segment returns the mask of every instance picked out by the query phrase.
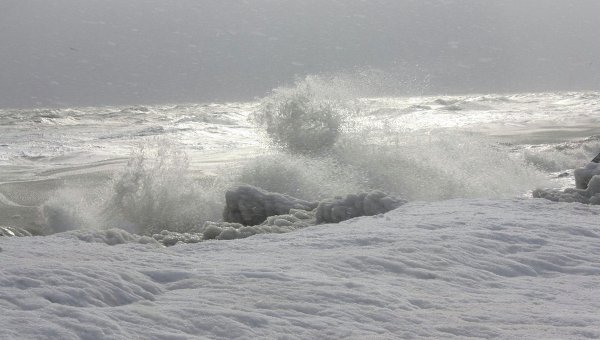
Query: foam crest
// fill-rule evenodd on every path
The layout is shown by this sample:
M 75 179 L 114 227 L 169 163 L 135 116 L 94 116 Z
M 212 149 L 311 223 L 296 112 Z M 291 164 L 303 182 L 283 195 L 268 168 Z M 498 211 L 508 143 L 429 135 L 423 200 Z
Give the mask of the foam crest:
M 294 153 L 309 154 L 317 154 L 329 150 L 343 131 L 347 118 L 358 111 L 358 103 L 345 86 L 340 86 L 339 81 L 316 76 L 308 76 L 303 80 L 297 81 L 293 87 L 282 87 L 273 90 L 271 94 L 263 99 L 259 109 L 255 111 L 252 117 L 254 121 L 265 128 L 266 133 L 274 144 Z

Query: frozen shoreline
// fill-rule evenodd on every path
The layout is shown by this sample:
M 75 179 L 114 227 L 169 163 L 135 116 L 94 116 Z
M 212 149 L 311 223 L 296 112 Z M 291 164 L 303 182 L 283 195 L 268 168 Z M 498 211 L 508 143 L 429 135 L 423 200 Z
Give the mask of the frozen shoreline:
M 451 337 L 548 338 L 594 338 L 600 336 L 600 319 L 595 312 L 600 306 L 600 288 L 596 283 L 600 272 L 599 247 L 600 229 L 597 223 L 600 207 L 577 204 L 557 203 L 538 199 L 477 200 L 456 199 L 448 201 L 409 203 L 385 215 L 358 218 L 337 224 L 316 226 L 285 234 L 260 235 L 241 240 L 183 244 L 168 248 L 133 243 L 111 246 L 101 243 L 87 243 L 66 234 L 38 237 L 0 239 L 3 267 L 0 271 L 0 304 L 5 312 L 0 318 L 0 325 L 8 338 L 34 338 L 42 335 L 65 339 L 88 337 L 123 339 L 139 336 L 147 338 L 240 337 L 335 338 L 373 336 L 382 338 Z

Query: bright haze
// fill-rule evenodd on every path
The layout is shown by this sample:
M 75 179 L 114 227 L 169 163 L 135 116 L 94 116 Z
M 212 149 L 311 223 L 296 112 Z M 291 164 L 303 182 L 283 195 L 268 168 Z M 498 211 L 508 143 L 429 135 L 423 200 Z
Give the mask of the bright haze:
M 516 92 L 600 89 L 600 0 L 514 0 L 492 1 L 470 0 L 369 0 L 251 0 L 245 1 L 199 0 L 1 0 L 0 5 L 0 107 L 63 107 L 67 106 L 219 101 L 240 100 L 263 96 L 272 88 L 290 83 L 306 74 L 351 73 L 367 69 L 378 70 L 405 84 L 408 77 L 415 86 L 398 86 L 394 94 Z

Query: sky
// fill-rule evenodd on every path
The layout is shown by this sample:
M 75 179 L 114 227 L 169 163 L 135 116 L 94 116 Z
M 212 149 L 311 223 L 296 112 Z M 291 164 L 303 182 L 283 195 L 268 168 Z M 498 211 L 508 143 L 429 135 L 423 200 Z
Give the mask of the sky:
M 386 89 L 394 94 L 440 94 L 574 90 L 600 90 L 600 19 L 600 0 L 513 0 L 491 1 L 469 0 L 229 0 L 0 0 L 0 108 L 19 107 L 56 107 L 92 105 L 143 104 L 245 100 L 264 96 L 273 88 L 289 84 L 307 74 L 349 74 L 359 76 L 363 70 L 372 70 L 389 75 Z

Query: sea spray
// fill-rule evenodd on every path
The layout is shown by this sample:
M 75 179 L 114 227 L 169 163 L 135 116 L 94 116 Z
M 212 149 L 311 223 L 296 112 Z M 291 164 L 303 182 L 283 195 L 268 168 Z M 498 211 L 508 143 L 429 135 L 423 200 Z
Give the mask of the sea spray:
M 238 183 L 252 185 L 273 192 L 285 194 L 306 200 L 317 200 L 345 195 L 349 193 L 359 192 L 365 189 L 357 172 L 353 172 L 346 164 L 340 164 L 335 158 L 320 156 L 310 156 L 299 154 L 291 154 L 284 152 L 276 152 L 269 155 L 263 155 L 250 160 L 242 166 L 234 181 Z
M 296 82 L 294 87 L 282 87 L 274 89 L 269 96 L 263 98 L 259 109 L 252 114 L 252 119 L 259 125 L 264 127 L 266 133 L 274 144 L 292 153 L 307 154 L 318 154 L 323 153 L 330 149 L 344 129 L 348 117 L 360 110 L 356 101 L 346 93 L 346 88 L 332 85 L 331 80 L 316 76 L 309 76 L 304 79 Z
M 600 136 L 596 135 L 587 138 L 574 140 L 555 144 L 547 144 L 531 146 L 523 152 L 527 162 L 544 171 L 553 172 L 561 172 L 568 171 L 581 166 L 585 164 L 595 156 L 600 149 Z
M 39 207 L 40 222 L 41 228 L 40 232 L 45 235 L 80 229 L 98 229 L 104 227 L 104 222 L 102 214 L 102 208 L 105 203 L 108 192 L 108 188 L 104 187 L 95 188 L 91 189 L 87 187 L 75 186 L 71 186 L 62 188 L 54 192 L 50 198 Z
M 476 133 L 443 129 L 411 131 L 400 125 L 378 121 L 360 104 L 364 99 L 356 96 L 360 93 L 351 86 L 341 86 L 332 79 L 312 76 L 296 83 L 294 88 L 276 88 L 269 97 L 263 98 L 261 108 L 254 115 L 255 120 L 290 159 L 264 158 L 249 166 L 241 178 L 242 182 L 308 199 L 315 199 L 324 193 L 339 195 L 366 190 L 380 190 L 414 200 L 434 200 L 461 197 L 507 197 L 524 194 L 544 184 L 544 176 L 521 156 L 512 154 L 510 149 L 489 138 Z M 315 189 L 329 185 L 338 189 L 330 191 Z M 333 180 L 344 185 L 330 185 Z M 312 172 L 318 175 L 304 175 Z
M 508 149 L 486 138 L 475 134 L 437 130 L 426 133 L 394 132 L 378 130 L 366 131 L 344 136 L 336 146 L 333 154 L 339 161 L 362 173 L 365 184 L 371 190 L 379 189 L 412 200 L 435 200 L 461 197 L 509 197 L 522 195 L 545 182 L 543 175 L 517 155 L 512 155 Z
M 110 222 L 110 226 L 117 226 L 137 233 L 149 235 L 164 230 L 183 232 L 191 230 L 201 225 L 208 220 L 219 220 L 222 212 L 224 192 L 215 181 L 210 182 L 206 181 L 200 182 L 193 179 L 190 175 L 188 158 L 185 152 L 174 144 L 163 139 L 151 139 L 145 144 L 141 144 L 134 151 L 125 169 L 113 183 L 113 193 L 104 211 L 104 215 Z

